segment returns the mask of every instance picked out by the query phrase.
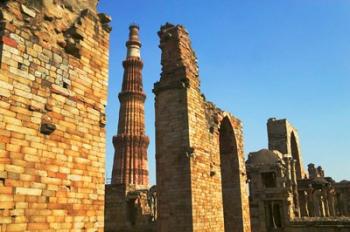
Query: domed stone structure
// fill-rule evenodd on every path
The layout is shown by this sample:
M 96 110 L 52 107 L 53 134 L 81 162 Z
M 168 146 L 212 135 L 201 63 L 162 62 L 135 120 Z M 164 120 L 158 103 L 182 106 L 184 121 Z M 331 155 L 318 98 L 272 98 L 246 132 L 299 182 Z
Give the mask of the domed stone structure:
M 260 151 L 250 153 L 248 157 L 247 164 L 253 164 L 257 165 L 270 164 L 282 162 L 282 155 L 281 153 L 277 151 L 273 151 L 266 149 L 265 149 L 258 150 Z

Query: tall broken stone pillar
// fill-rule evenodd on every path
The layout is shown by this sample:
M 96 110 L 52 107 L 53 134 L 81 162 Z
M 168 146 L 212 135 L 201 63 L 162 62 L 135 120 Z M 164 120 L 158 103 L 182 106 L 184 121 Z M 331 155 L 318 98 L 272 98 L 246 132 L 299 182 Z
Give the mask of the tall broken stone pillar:
M 75 231 L 104 231 L 103 217 L 104 213 L 105 146 L 105 110 L 107 95 L 109 48 L 109 17 L 96 12 L 97 1 L 56 1 L 12 0 L 0 2 L 0 221 L 0 231 L 54 231 L 58 230 Z
M 306 178 L 306 173 L 304 169 L 303 162 L 300 145 L 298 132 L 296 128 L 294 128 L 292 124 L 285 119 L 280 119 L 270 118 L 267 123 L 268 135 L 268 144 L 270 150 L 277 150 L 283 154 L 290 154 L 296 162 L 296 175 L 298 180 Z
M 217 108 L 212 103 L 206 102 L 200 91 L 200 81 L 198 75 L 198 68 L 195 55 L 192 49 L 188 33 L 183 26 L 166 24 L 159 30 L 162 70 L 160 81 L 154 85 L 156 120 L 156 160 L 158 211 L 157 228 L 159 232 L 178 231 L 187 232 L 196 231 L 200 232 L 245 231 L 250 231 L 250 223 L 248 197 L 246 186 L 246 176 L 243 149 L 243 142 L 241 122 L 232 115 Z

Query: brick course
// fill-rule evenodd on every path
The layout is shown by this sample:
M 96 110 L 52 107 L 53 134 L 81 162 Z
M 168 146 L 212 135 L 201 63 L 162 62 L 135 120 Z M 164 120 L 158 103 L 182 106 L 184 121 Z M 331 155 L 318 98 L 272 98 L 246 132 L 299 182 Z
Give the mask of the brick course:
M 217 108 L 211 103 L 206 101 L 201 93 L 196 58 L 192 49 L 188 34 L 184 27 L 165 24 L 159 32 L 162 55 L 162 72 L 160 81 L 155 84 L 154 91 L 156 98 L 156 146 L 158 217 L 157 226 L 158 231 L 246 231 L 250 231 L 250 224 L 248 198 L 246 187 L 246 178 L 243 148 L 242 126 L 240 121 L 232 115 Z
M 0 56 L 0 177 L 0 231 L 55 231 L 59 230 L 72 231 L 84 230 L 91 231 L 103 231 L 105 135 L 105 109 L 107 94 L 108 68 L 109 27 L 105 16 L 97 14 L 94 7 L 97 1 L 87 1 L 81 4 L 76 1 L 61 1 L 56 4 L 45 1 L 17 1 L 2 1 L 0 11 L 1 23 Z

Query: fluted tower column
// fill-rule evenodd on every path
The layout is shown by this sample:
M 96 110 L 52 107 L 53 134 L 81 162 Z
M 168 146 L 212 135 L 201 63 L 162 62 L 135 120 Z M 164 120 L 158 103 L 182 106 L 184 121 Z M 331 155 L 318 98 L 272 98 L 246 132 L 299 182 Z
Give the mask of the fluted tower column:
M 112 138 L 115 150 L 112 178 L 112 184 L 124 184 L 129 186 L 132 185 L 138 188 L 148 187 L 148 171 L 147 150 L 149 142 L 149 138 L 145 134 L 144 109 L 144 104 L 146 96 L 143 91 L 142 74 L 143 63 L 140 56 L 140 52 L 141 44 L 139 38 L 139 27 L 135 25 L 131 25 L 129 28 L 129 40 L 126 42 L 127 52 L 126 60 L 123 61 L 124 73 L 122 86 L 122 90 L 119 94 L 120 108 L 119 115 L 118 134 Z

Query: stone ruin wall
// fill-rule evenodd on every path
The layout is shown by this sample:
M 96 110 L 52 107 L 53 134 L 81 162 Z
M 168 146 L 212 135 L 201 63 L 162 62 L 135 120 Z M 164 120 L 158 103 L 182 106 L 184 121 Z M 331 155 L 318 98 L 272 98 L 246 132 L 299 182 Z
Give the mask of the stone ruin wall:
M 335 182 L 331 177 L 326 177 L 324 170 L 320 166 L 316 168 L 314 164 L 309 164 L 308 169 L 309 173 L 305 173 L 303 165 L 297 165 L 302 163 L 302 159 L 297 131 L 286 119 L 278 120 L 273 118 L 268 120 L 267 124 L 270 149 L 276 149 L 283 153 L 284 157 L 290 156 L 295 160 L 295 164 L 291 169 L 294 174 L 302 173 L 301 178 L 295 182 L 295 186 L 298 191 L 289 191 L 289 193 L 296 193 L 295 216 L 291 217 L 286 214 L 281 214 L 281 219 L 285 222 L 275 228 L 276 231 L 297 232 L 310 232 L 319 231 L 323 232 L 344 231 L 350 231 L 350 220 L 347 210 L 347 197 L 350 195 L 348 190 L 350 185 L 348 181 Z M 275 161 L 271 160 L 267 160 L 267 155 L 264 161 L 261 159 L 252 165 L 251 159 L 263 153 L 259 152 L 251 153 L 247 162 L 247 168 L 251 183 L 260 183 L 259 185 L 255 184 L 251 186 L 251 193 L 261 191 L 262 193 L 251 195 L 251 203 L 264 205 L 269 200 L 275 201 L 277 199 L 286 200 L 291 203 L 294 199 L 288 200 L 286 192 L 287 188 L 279 189 L 275 187 L 268 189 L 263 187 L 261 175 L 275 166 Z M 266 209 L 259 210 L 251 204 L 252 227 L 253 231 L 269 231 L 266 225 L 271 226 L 269 220 L 272 216 L 266 217 Z M 287 204 L 285 208 L 291 208 L 294 204 Z M 277 184 L 284 180 L 276 178 Z M 293 136 L 296 138 L 293 143 Z M 282 168 L 281 166 L 277 171 Z
M 292 126 L 286 119 L 281 119 L 279 120 L 274 118 L 270 118 L 267 123 L 268 135 L 268 145 L 270 150 L 276 150 L 284 154 L 291 154 L 294 159 L 297 160 L 296 167 L 296 171 L 297 179 L 303 179 L 308 177 L 304 169 L 303 161 L 302 157 L 300 144 L 299 141 L 299 137 L 297 129 Z
M 96 12 L 97 0 L 84 1 L 48 0 L 39 1 L 29 0 L 15 0 L 0 2 L 0 200 L 0 231 L 43 231 L 72 230 L 103 231 L 104 212 L 105 112 L 108 76 L 109 18 Z M 163 70 L 161 80 L 155 86 L 154 91 L 156 95 L 157 173 L 159 205 L 158 231 L 227 231 L 233 228 L 238 231 L 250 231 L 249 207 L 243 149 L 242 124 L 238 119 L 206 101 L 201 93 L 196 61 L 186 30 L 181 26 L 166 25 L 160 32 Z M 286 228 L 286 232 L 323 231 L 349 231 L 350 222 L 338 219 L 343 223 L 338 225 L 320 220 L 306 220 L 294 221 Z
M 0 1 L 0 18 L 1 22 L 0 35 L 0 160 L 0 231 L 29 231 L 40 230 L 44 231 L 67 230 L 103 231 L 105 152 L 105 110 L 107 95 L 109 43 L 109 18 L 105 15 L 96 13 L 97 0 L 83 1 L 32 1 L 18 0 L 14 1 Z
M 134 188 L 128 188 L 124 185 L 120 184 L 112 184 L 106 185 L 105 194 L 105 232 L 152 232 L 156 231 L 156 216 L 154 211 L 156 211 L 155 206 L 150 201 L 150 195 L 151 190 L 147 189 L 143 190 L 137 190 Z
M 338 207 L 340 210 L 339 214 L 343 216 L 350 217 L 350 181 L 343 180 L 343 181 L 336 183 L 335 182 L 335 187 L 337 195 L 338 201 Z
M 206 101 L 201 93 L 196 58 L 192 49 L 187 31 L 181 26 L 166 24 L 159 32 L 162 55 L 162 72 L 160 81 L 155 84 L 154 91 L 156 98 L 155 106 L 156 110 L 156 148 L 158 212 L 157 231 L 244 231 L 250 231 L 249 207 L 246 186 L 245 164 L 243 154 L 243 145 L 242 126 L 240 121 L 231 115 L 220 110 L 210 103 Z M 220 149 L 220 141 L 226 144 L 225 148 Z M 222 134 L 226 134 L 225 138 L 220 138 Z
M 284 231 L 289 232 L 346 232 L 350 231 L 350 219 L 348 218 L 344 218 L 340 217 L 338 218 L 331 218 L 327 219 L 321 218 L 304 218 L 292 221 L 288 227 L 286 227 Z

